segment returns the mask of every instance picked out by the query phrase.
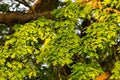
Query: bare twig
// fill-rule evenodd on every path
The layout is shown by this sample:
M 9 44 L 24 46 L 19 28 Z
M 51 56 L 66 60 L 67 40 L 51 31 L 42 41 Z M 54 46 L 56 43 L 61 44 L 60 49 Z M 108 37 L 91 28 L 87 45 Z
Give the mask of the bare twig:
M 24 0 L 14 0 L 18 2 L 31 9 L 31 6 Z

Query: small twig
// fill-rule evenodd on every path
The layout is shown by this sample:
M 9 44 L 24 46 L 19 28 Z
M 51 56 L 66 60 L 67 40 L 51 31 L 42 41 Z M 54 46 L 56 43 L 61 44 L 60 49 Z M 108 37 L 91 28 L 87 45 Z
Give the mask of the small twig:
M 18 2 L 31 9 L 31 6 L 24 0 L 20 0 L 22 1 L 18 0 L 14 0 Z
M 68 80 L 68 76 L 64 68 L 62 67 L 61 67 L 67 79 Z

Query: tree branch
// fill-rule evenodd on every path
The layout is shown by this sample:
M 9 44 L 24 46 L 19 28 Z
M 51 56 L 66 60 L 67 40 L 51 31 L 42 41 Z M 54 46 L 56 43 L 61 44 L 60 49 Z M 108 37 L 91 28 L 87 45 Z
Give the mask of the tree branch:
M 30 20 L 34 20 L 42 16 L 43 16 L 48 19 L 52 19 L 54 17 L 51 15 L 51 11 L 45 11 L 47 12 L 33 14 L 31 13 L 26 13 L 16 12 L 8 13 L 4 14 L 0 13 L 0 24 L 5 24 L 9 26 L 13 26 L 15 24 L 19 24 L 17 23 L 23 24 L 30 21 Z

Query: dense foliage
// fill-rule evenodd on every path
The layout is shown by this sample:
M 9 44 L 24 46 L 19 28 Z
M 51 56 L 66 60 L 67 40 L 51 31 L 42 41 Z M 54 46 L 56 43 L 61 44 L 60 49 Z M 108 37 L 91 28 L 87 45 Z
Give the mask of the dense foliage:
M 116 79 L 120 78 L 120 42 L 119 44 L 120 38 L 120 0 L 101 0 L 103 1 L 92 0 L 88 2 L 82 2 L 82 0 L 78 0 L 74 2 L 67 0 L 65 6 L 63 6 L 53 11 L 52 13 L 55 17 L 56 18 L 52 20 L 41 17 L 38 19 L 30 22 L 23 25 L 19 24 L 14 25 L 12 28 L 14 31 L 14 33 L 10 35 L 7 35 L 4 40 L 5 41 L 4 45 L 0 45 L 0 79 L 3 80 L 8 80 L 6 79 L 15 80 L 21 80 L 25 79 L 32 80 L 96 80 L 96 77 L 103 73 L 108 71 L 112 74 L 110 78 L 115 80 Z

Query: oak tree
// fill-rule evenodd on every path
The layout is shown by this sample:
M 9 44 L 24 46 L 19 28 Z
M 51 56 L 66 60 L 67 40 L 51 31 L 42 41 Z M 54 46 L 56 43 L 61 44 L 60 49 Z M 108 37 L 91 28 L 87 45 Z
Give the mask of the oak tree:
M 120 0 L 63 0 L 22 0 L 1 0 L 0 3 L 0 79 L 3 80 L 109 80 L 107 79 L 116 80 L 120 80 L 120 4 Z

